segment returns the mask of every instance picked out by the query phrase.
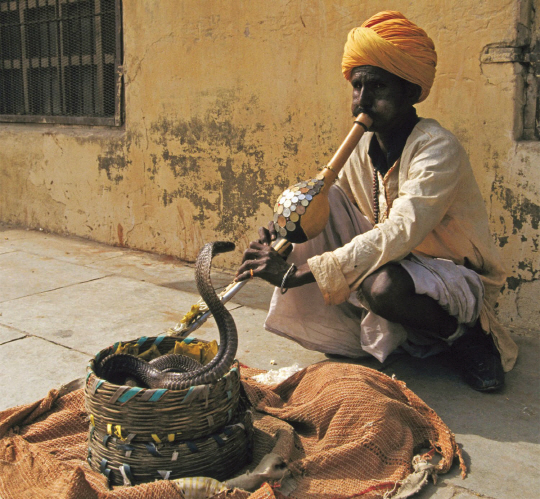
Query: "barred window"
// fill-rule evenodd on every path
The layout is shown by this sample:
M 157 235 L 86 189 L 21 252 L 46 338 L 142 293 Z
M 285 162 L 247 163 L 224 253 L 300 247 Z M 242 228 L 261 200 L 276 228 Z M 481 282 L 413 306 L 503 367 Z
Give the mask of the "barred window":
M 121 75 L 121 1 L 116 0 L 0 0 L 0 121 L 10 122 L 58 123 L 96 125 L 121 125 L 122 80 Z
M 518 7 L 518 16 L 515 39 L 509 44 L 504 42 L 491 44 L 484 48 L 481 58 L 481 64 L 513 64 L 513 73 L 519 76 L 516 80 L 516 116 L 514 122 L 515 139 L 520 140 L 540 140 L 540 9 L 537 9 L 534 2 L 519 2 Z
M 523 68 L 525 83 L 524 89 L 523 132 L 523 139 L 528 140 L 540 140 L 540 9 L 534 9 L 534 1 L 531 6 L 531 10 L 530 15 L 531 19 L 529 27 L 530 29 L 530 43 L 524 50 L 524 59 L 526 63 Z

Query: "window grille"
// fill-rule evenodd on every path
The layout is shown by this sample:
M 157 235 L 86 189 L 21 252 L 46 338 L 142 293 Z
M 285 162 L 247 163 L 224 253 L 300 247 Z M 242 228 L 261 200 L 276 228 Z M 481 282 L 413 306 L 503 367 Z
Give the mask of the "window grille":
M 528 140 L 540 140 L 540 9 L 535 9 L 531 4 L 530 41 L 529 47 L 525 47 L 524 59 L 526 63 L 523 70 L 525 79 L 524 96 L 524 108 L 523 139 Z
M 120 125 L 122 88 L 121 67 L 121 0 L 0 0 L 0 121 L 100 125 Z
M 481 56 L 481 64 L 512 64 L 514 73 L 519 76 L 516 79 L 516 116 L 514 121 L 515 131 L 515 139 L 520 140 L 540 140 L 540 9 L 537 9 L 534 2 L 519 2 L 518 19 L 515 39 L 511 44 L 497 43 L 487 46 Z

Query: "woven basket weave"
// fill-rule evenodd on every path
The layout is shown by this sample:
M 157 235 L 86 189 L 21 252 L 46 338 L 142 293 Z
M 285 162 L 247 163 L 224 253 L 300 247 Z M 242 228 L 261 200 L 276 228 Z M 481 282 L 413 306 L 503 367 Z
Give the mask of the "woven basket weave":
M 234 365 L 228 373 L 213 384 L 195 386 L 179 390 L 151 389 L 117 385 L 99 378 L 94 371 L 97 362 L 116 351 L 117 346 L 113 345 L 97 354 L 88 367 L 86 390 L 86 408 L 97 431 L 103 433 L 114 434 L 123 439 L 132 434 L 143 440 L 153 439 L 157 441 L 181 438 L 187 434 L 191 440 L 214 433 L 231 421 L 238 405 L 240 388 L 240 378 L 238 364 Z M 139 344 L 139 354 L 143 353 L 158 343 L 160 352 L 165 353 L 172 349 L 177 340 L 170 337 L 159 337 L 155 338 L 144 338 L 128 343 Z
M 113 483 L 143 482 L 164 477 L 175 478 L 204 474 L 220 479 L 227 478 L 246 463 L 251 439 L 251 420 L 247 421 L 245 404 L 239 409 L 240 391 L 240 378 L 239 367 L 236 362 L 227 374 L 212 384 L 194 386 L 180 390 L 150 389 L 114 384 L 97 376 L 95 370 L 97 363 L 107 356 L 117 352 L 119 343 L 101 351 L 90 361 L 86 380 L 85 401 L 90 420 L 89 451 L 89 460 L 93 468 L 107 475 Z M 119 345 L 130 348 L 143 355 L 151 349 L 158 356 L 170 352 L 179 340 L 164 335 L 153 338 L 145 337 Z M 188 337 L 182 342 L 193 343 L 199 341 Z
M 106 475 L 112 485 L 132 485 L 160 479 L 172 479 L 195 476 L 207 476 L 222 481 L 233 476 L 239 470 L 251 461 L 253 431 L 251 411 L 242 408 L 233 421 L 218 432 L 195 440 L 156 443 L 152 440 L 144 442 L 137 439 L 126 441 L 91 429 L 89 437 L 89 461 L 92 468 Z

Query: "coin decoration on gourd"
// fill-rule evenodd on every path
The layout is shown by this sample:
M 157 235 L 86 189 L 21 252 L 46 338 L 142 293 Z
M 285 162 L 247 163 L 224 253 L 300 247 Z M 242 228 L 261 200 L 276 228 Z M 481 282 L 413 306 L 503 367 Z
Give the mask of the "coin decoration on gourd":
M 283 253 L 290 243 L 301 243 L 313 238 L 322 232 L 327 222 L 329 215 L 328 191 L 352 152 L 365 132 L 372 125 L 372 119 L 366 114 L 362 113 L 355 119 L 353 127 L 340 147 L 328 164 L 313 178 L 295 184 L 286 189 L 279 198 L 274 207 L 273 222 L 278 238 L 272 246 L 278 253 Z
M 354 149 L 363 135 L 372 126 L 372 120 L 367 114 L 361 113 L 355 119 L 352 129 L 330 161 L 319 174 L 308 180 L 295 184 L 284 191 L 279 197 L 274 207 L 273 221 L 278 237 L 271 245 L 278 253 L 283 255 L 292 243 L 302 243 L 319 235 L 323 230 L 327 222 L 330 210 L 329 206 L 328 191 Z M 167 334 L 180 338 L 184 338 L 203 324 L 212 313 L 201 298 L 176 326 L 168 330 Z M 239 282 L 233 281 L 218 295 L 223 303 L 229 301 L 249 280 Z

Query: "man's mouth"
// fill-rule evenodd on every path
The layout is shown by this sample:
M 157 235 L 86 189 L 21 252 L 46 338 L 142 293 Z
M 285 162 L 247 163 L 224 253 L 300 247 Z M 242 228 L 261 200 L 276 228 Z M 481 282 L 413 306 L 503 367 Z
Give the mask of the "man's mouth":
M 373 119 L 373 115 L 371 111 L 367 109 L 359 107 L 355 108 L 353 113 L 354 117 L 356 117 L 360 114 L 363 113 L 367 115 L 371 118 Z

